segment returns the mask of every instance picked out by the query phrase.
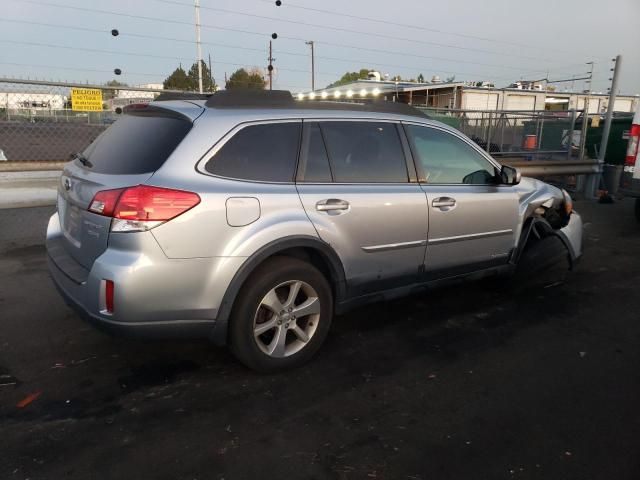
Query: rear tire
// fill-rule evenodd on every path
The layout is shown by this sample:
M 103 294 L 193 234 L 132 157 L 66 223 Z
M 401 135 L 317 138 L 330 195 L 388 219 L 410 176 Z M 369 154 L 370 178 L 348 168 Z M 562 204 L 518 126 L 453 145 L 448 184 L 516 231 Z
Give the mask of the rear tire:
M 251 274 L 239 292 L 230 317 L 230 347 L 235 356 L 248 367 L 259 372 L 273 372 L 298 367 L 310 360 L 319 349 L 327 336 L 331 324 L 333 309 L 333 300 L 330 286 L 323 274 L 310 264 L 295 258 L 287 257 L 273 257 L 262 264 Z

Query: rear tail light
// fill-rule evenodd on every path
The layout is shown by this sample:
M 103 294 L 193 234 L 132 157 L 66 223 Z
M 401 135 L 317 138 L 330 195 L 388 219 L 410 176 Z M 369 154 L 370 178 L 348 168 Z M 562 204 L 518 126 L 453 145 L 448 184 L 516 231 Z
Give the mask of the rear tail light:
M 186 212 L 200 203 L 200 198 L 197 194 L 185 191 L 142 185 L 120 189 L 101 191 L 96 194 L 91 202 L 88 210 L 97 214 L 114 218 L 111 229 L 113 231 L 144 231 L 170 220 Z
M 114 309 L 114 282 L 111 280 L 105 280 L 105 309 L 107 313 L 113 313 Z
M 636 163 L 640 138 L 640 124 L 634 124 L 631 128 L 630 132 L 627 152 L 625 162 L 625 166 L 634 166 Z

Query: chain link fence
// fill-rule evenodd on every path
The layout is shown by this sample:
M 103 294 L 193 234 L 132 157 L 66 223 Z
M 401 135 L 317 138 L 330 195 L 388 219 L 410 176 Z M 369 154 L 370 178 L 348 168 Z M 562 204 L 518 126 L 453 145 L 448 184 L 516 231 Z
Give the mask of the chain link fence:
M 66 161 L 71 154 L 82 151 L 101 133 L 118 118 L 117 110 L 129 104 L 153 101 L 162 91 L 159 85 L 145 87 L 101 86 L 8 79 L 0 79 L 0 160 L 21 162 L 38 161 Z M 569 158 L 573 155 L 580 156 L 580 131 L 575 128 L 579 111 L 558 112 L 532 111 L 461 110 L 449 108 L 421 108 L 434 118 L 459 129 L 496 157 L 508 157 L 532 159 L 548 159 Z M 78 111 L 73 109 L 71 94 L 72 88 L 93 88 L 102 91 L 102 111 Z
M 116 110 L 132 103 L 150 102 L 162 92 L 158 88 L 93 86 L 89 85 L 0 79 L 0 161 L 66 161 L 72 153 L 83 150 L 118 117 Z M 102 111 L 78 111 L 73 109 L 71 92 L 72 88 L 89 88 L 102 90 Z

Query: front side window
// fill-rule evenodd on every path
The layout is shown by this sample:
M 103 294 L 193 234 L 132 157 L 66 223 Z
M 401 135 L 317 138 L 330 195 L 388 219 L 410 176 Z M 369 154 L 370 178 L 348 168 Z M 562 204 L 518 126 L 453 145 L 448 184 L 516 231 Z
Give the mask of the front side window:
M 210 173 L 221 176 L 246 180 L 276 182 L 293 182 L 297 159 L 300 138 L 301 122 L 284 122 L 253 125 L 248 126 L 240 130 L 227 141 L 206 164 L 205 170 Z
M 333 121 L 319 122 L 327 150 L 334 181 L 345 183 L 399 183 L 408 181 L 407 168 L 403 149 L 397 129 L 396 124 L 385 122 Z
M 406 125 L 406 130 L 412 150 L 421 166 L 427 183 L 442 184 L 492 184 L 496 182 L 496 169 L 489 161 L 471 146 L 456 136 L 438 129 L 413 125 Z

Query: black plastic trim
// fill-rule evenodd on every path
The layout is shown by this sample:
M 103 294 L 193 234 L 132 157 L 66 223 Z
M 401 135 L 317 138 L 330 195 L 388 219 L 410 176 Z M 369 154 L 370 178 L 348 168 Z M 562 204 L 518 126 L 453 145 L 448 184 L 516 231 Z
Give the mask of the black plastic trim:
M 253 271 L 267 258 L 289 249 L 296 248 L 310 248 L 321 254 L 331 270 L 330 282 L 334 288 L 335 295 L 334 304 L 339 303 L 344 298 L 346 282 L 342 263 L 337 255 L 330 245 L 315 237 L 309 236 L 292 236 L 276 240 L 264 246 L 247 259 L 235 275 L 226 291 L 219 308 L 215 326 L 210 334 L 210 338 L 216 345 L 223 345 L 227 343 L 228 322 L 233 305 L 242 286 Z
M 557 236 L 562 242 L 567 249 L 569 254 L 571 263 L 570 268 L 572 269 L 578 261 L 578 259 L 571 243 L 562 231 L 554 229 L 545 219 L 537 217 L 531 217 L 526 220 L 521 233 L 517 248 L 514 251 L 511 257 L 510 263 L 514 264 L 518 263 L 533 229 L 536 224 L 543 224 L 546 232 L 548 236 Z

